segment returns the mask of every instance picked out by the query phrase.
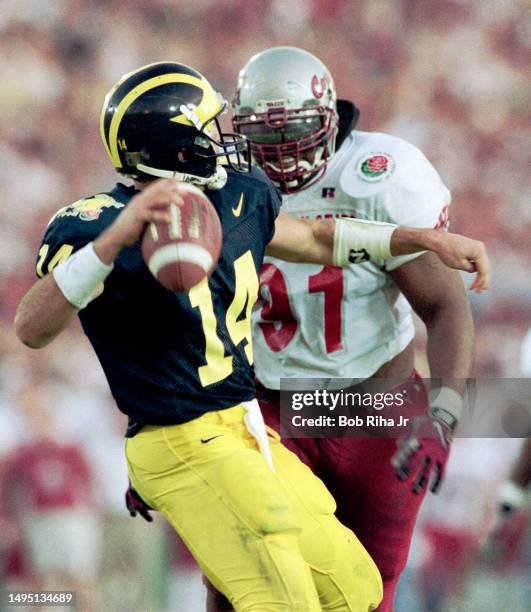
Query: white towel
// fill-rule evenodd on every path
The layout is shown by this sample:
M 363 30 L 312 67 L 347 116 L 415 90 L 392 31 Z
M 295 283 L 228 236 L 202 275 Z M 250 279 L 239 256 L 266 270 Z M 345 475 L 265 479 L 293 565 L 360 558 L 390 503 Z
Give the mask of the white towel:
M 254 437 L 257 442 L 261 452 L 271 470 L 275 472 L 269 441 L 264 420 L 257 401 L 258 400 L 254 399 L 250 401 L 242 402 L 246 412 L 244 419 L 245 424 L 249 433 Z

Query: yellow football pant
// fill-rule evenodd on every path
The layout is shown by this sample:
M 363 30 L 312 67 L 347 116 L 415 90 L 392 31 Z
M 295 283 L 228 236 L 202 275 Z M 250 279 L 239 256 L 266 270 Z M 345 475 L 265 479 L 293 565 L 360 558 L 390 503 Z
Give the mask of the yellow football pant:
M 270 440 L 276 473 L 272 472 L 258 449 L 255 439 L 248 432 L 243 421 L 244 407 L 236 406 L 226 410 L 211 412 L 184 424 L 168 426 L 146 426 L 134 437 L 126 440 L 126 453 L 130 477 L 133 485 L 146 502 L 163 513 L 187 545 L 210 582 L 227 597 L 237 612 L 284 612 L 345 611 L 366 612 L 375 608 L 383 596 L 381 579 L 376 566 L 355 535 L 335 518 L 335 501 L 322 482 L 291 452 L 280 443 L 276 434 Z

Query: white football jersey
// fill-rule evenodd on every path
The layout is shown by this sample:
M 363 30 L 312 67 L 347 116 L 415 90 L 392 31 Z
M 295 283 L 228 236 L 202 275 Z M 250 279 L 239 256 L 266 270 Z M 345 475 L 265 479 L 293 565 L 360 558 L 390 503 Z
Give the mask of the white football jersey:
M 259 300 L 253 314 L 253 332 L 256 376 L 267 388 L 278 389 L 280 377 L 328 377 L 367 378 L 404 349 L 414 337 L 414 327 L 411 308 L 387 272 L 420 255 L 416 254 L 353 265 L 345 268 L 286 262 L 266 256 L 262 270 Z M 396 223 L 403 226 L 432 228 L 447 225 L 450 193 L 433 167 L 419 149 L 404 140 L 382 133 L 369 133 L 354 130 L 346 139 L 329 164 L 325 175 L 309 188 L 283 198 L 282 211 L 294 216 L 312 218 L 349 216 L 355 218 Z

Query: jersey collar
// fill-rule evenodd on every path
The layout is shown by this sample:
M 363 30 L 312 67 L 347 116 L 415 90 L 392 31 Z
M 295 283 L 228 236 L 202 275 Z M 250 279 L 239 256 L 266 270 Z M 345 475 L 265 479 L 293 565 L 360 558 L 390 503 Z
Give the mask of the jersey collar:
M 338 127 L 338 131 L 336 143 L 336 150 L 337 152 L 348 135 L 354 130 L 360 115 L 359 109 L 350 101 L 339 99 L 337 101 L 337 110 L 339 118 Z

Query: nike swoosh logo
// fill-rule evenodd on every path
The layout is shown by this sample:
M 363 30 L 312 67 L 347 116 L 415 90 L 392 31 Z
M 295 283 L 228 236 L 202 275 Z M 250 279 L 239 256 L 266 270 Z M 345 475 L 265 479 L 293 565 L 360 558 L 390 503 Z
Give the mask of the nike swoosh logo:
M 232 212 L 235 217 L 239 217 L 241 213 L 243 205 L 244 198 L 244 194 L 242 192 L 241 195 L 237 205 L 236 208 L 232 208 Z
M 209 438 L 205 438 L 201 439 L 201 443 L 205 444 L 216 438 L 222 437 L 221 433 L 220 435 L 216 435 Z

